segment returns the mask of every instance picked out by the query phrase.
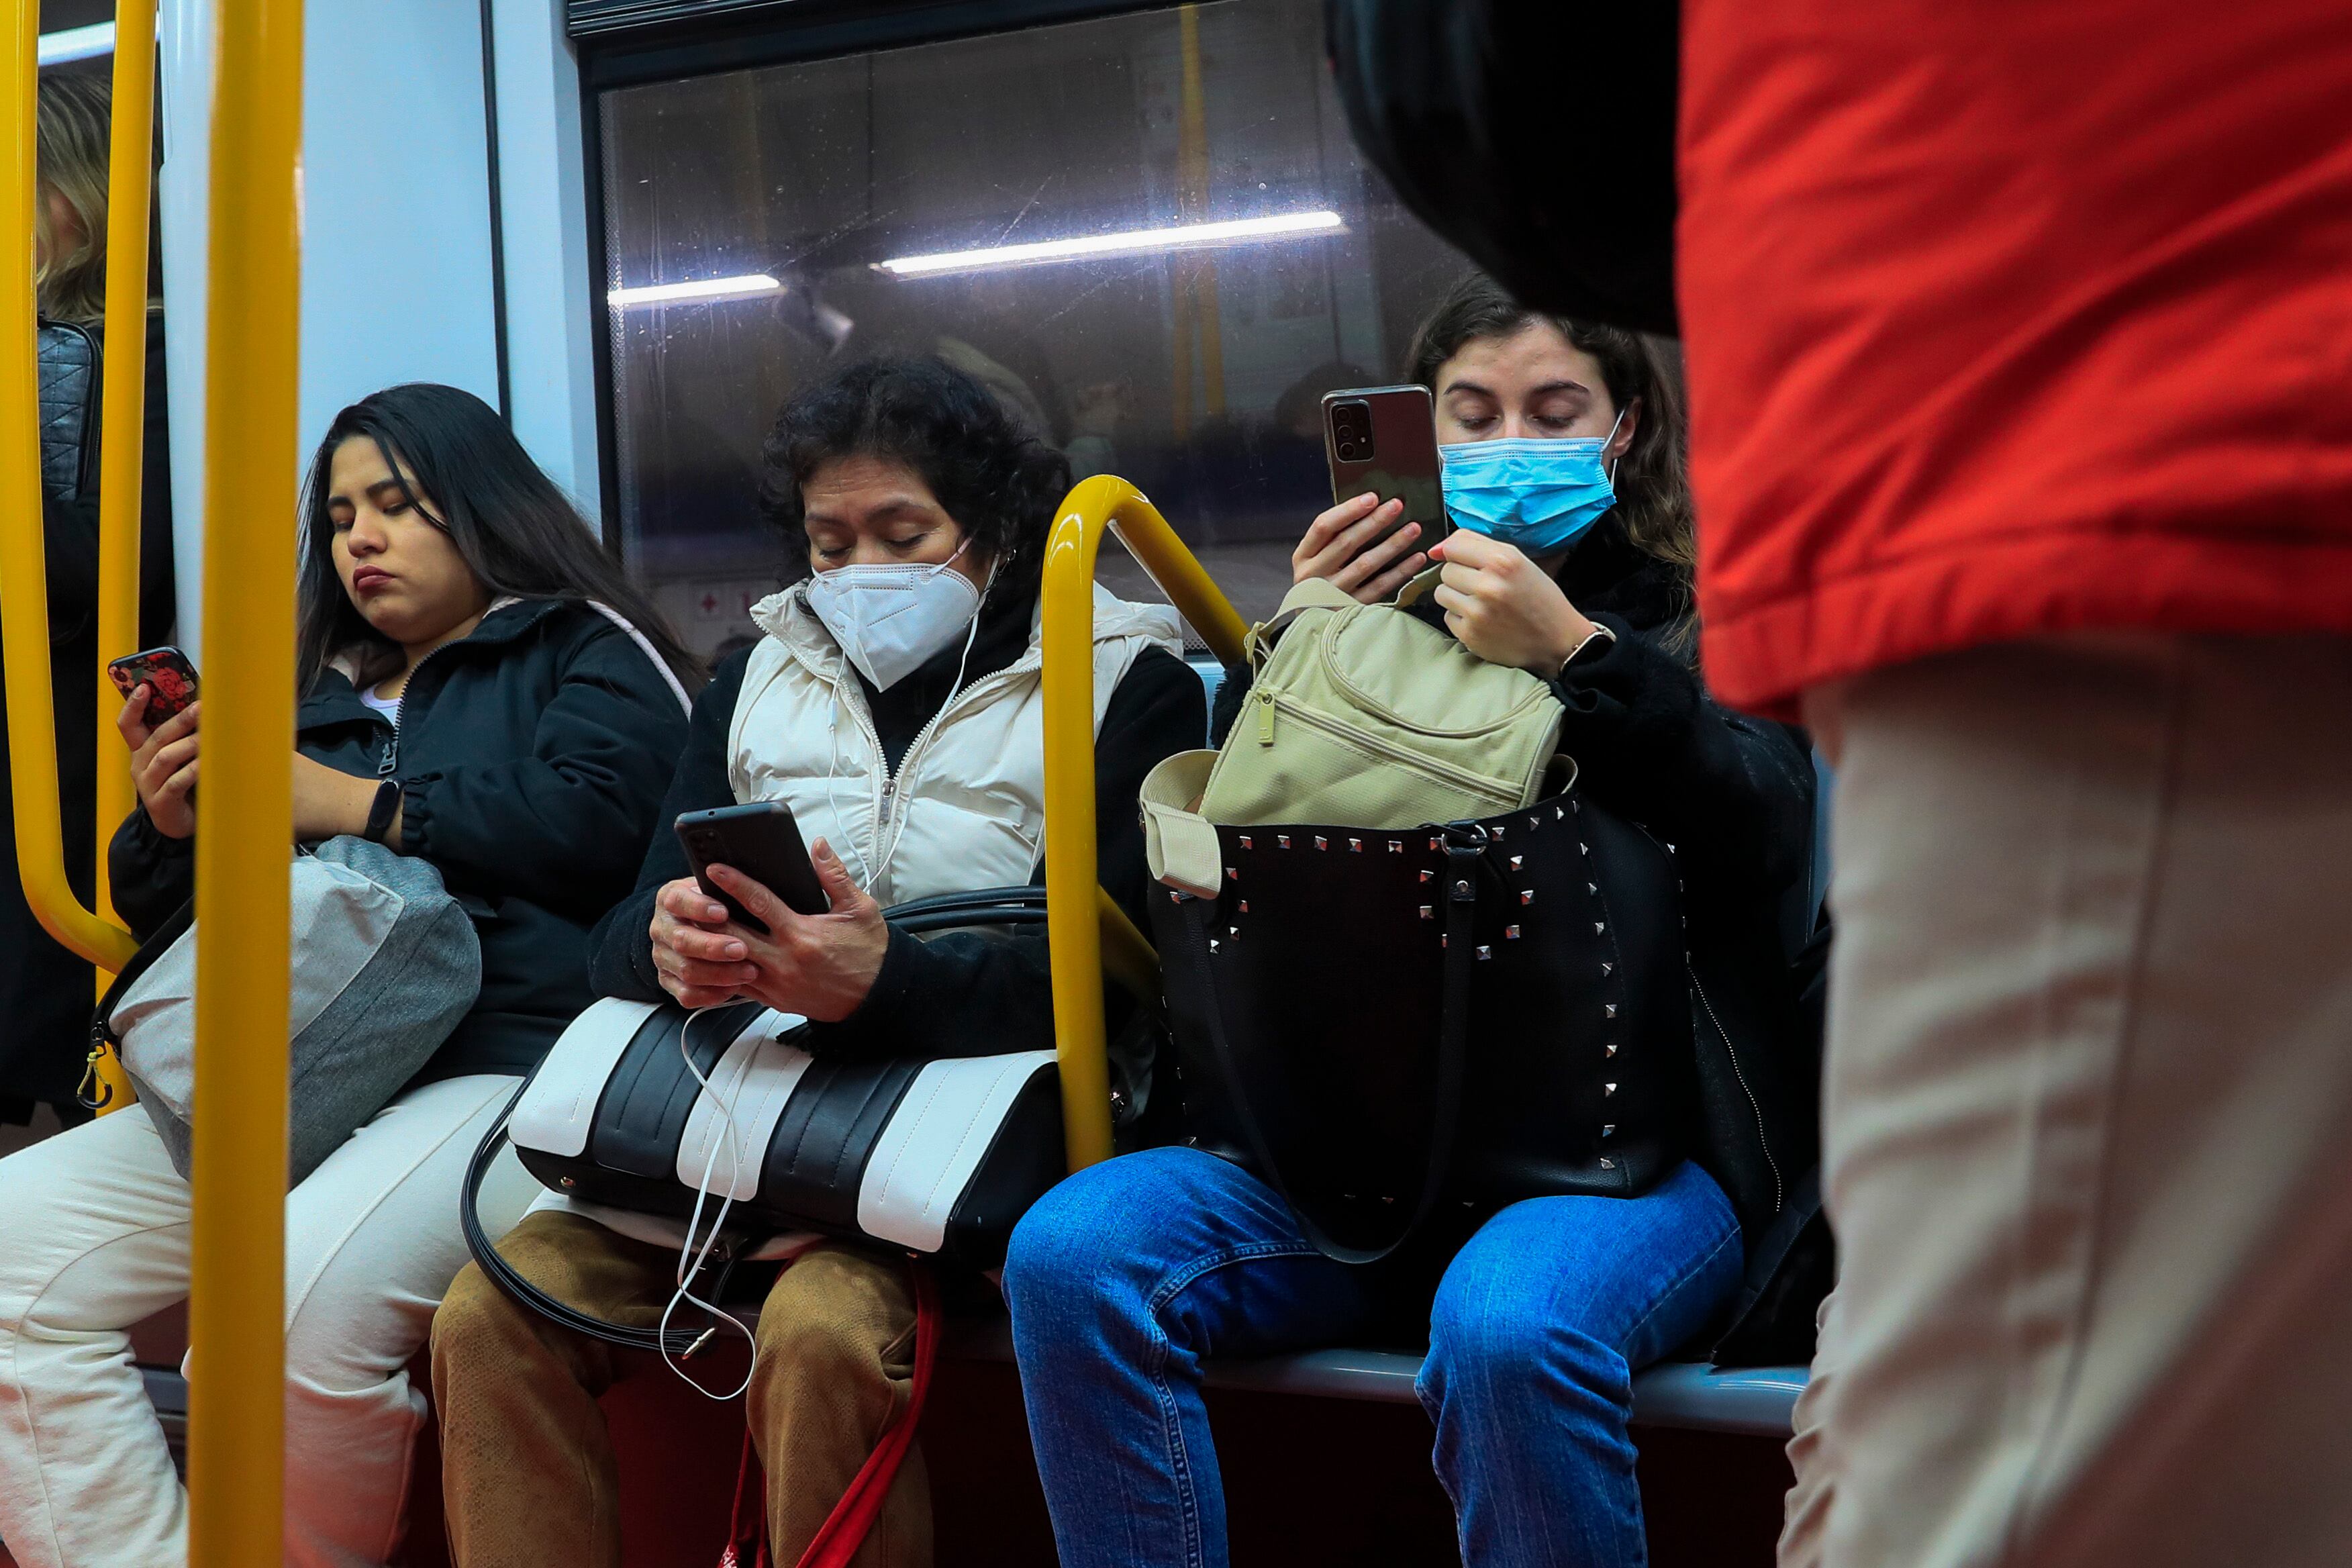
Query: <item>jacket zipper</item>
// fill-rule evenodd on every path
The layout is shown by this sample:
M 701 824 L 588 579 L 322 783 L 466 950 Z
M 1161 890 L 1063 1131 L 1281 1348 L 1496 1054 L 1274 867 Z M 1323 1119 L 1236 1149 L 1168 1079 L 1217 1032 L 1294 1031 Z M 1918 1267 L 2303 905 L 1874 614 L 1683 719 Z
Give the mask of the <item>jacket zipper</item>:
M 1302 705 L 1268 691 L 1260 716 L 1259 741 L 1271 744 L 1276 712 L 1384 762 L 1446 783 L 1471 794 L 1497 803 L 1497 809 L 1509 811 L 1519 805 L 1519 795 L 1498 781 L 1389 744 L 1370 734 L 1344 726 Z
M 893 857 L 900 796 L 898 785 L 934 732 L 960 702 L 1012 677 L 1017 671 L 1008 668 L 985 677 L 955 693 L 929 720 L 912 741 L 896 770 L 887 766 L 887 755 L 862 698 L 855 703 L 848 701 L 846 682 L 835 681 L 836 701 L 855 714 L 863 735 L 877 759 L 883 760 L 882 808 L 876 826 L 877 860 L 869 869 L 877 879 Z
M 1722 1041 L 1736 1078 L 1750 1104 L 1758 1132 L 1759 1147 L 1772 1173 L 1775 1184 L 1774 1214 L 1780 1214 L 1786 1200 L 1781 1172 L 1770 1151 L 1760 1105 L 1749 1086 L 1739 1062 L 1737 1048 L 1717 1015 L 1702 985 L 1686 959 L 1685 971 L 1710 1024 Z
M 390 734 L 377 773 L 380 779 L 392 777 L 396 768 L 402 725 L 371 710 L 371 716 L 389 728 Z M 418 675 L 432 660 L 456 643 L 449 643 L 432 650 L 410 670 L 400 698 L 404 718 L 414 717 L 405 711 L 405 695 Z

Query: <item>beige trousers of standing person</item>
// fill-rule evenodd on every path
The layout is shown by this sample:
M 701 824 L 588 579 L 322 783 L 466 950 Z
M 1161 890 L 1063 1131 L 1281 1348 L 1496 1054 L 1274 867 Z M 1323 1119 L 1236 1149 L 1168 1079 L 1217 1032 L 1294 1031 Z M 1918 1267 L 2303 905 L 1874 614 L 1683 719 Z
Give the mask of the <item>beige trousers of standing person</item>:
M 186 1496 L 130 1349 L 128 1328 L 188 1295 L 192 1197 L 142 1106 L 132 1105 L 0 1159 L 0 1538 L 21 1568 L 176 1568 L 186 1562 Z M 479 1075 L 435 1081 L 406 1092 L 357 1131 L 288 1196 L 286 1215 L 286 1548 L 288 1568 L 370 1568 L 387 1563 L 400 1543 L 425 1399 L 406 1374 L 445 1289 L 468 1257 L 457 1215 L 464 1168 L 517 1087 L 512 1077 Z M 509 1154 L 489 1171 L 481 1205 L 486 1227 L 499 1235 L 520 1215 L 538 1186 Z M 200 1388 L 206 1370 L 191 1364 L 190 1384 Z
M 1844 695 L 1832 895 L 1838 920 L 1825 1089 L 1825 1191 L 1843 1251 L 1841 1278 L 1791 1455 L 1800 1475 L 1781 1556 L 1788 1568 L 2168 1568 L 2352 1563 L 2352 640 L 2147 636 L 1995 646 L 1864 676 Z

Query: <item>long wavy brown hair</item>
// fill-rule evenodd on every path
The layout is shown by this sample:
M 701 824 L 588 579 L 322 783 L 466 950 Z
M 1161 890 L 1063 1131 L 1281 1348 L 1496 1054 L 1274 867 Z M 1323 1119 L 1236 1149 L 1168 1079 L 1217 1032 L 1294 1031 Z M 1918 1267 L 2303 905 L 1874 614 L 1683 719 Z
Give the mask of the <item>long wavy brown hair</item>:
M 1687 475 L 1687 426 L 1677 362 L 1657 341 L 1631 330 L 1544 314 L 1522 305 L 1486 274 L 1473 272 L 1459 279 L 1418 327 L 1408 353 L 1408 376 L 1433 392 L 1439 369 L 1471 342 L 1511 337 L 1536 321 L 1547 321 L 1597 363 L 1612 402 L 1618 408 L 1639 407 L 1635 437 L 1617 468 L 1615 515 L 1636 547 L 1674 567 L 1681 586 L 1680 621 L 1664 640 L 1685 655 L 1696 638 L 1690 624 L 1696 556 L 1692 500 Z
M 86 74 L 52 72 L 40 78 L 37 100 L 36 287 L 40 315 L 47 319 L 87 324 L 101 321 L 104 314 L 111 123 L 110 85 L 103 78 Z M 52 195 L 71 210 L 81 231 L 78 243 L 68 244 L 52 219 Z

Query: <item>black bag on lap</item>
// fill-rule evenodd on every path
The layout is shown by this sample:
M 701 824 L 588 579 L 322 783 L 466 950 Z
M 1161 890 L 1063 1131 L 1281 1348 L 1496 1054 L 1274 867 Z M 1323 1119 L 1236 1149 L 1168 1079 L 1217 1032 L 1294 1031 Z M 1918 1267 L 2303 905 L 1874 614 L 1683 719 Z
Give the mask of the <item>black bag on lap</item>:
M 1691 1022 L 1673 850 L 1574 790 L 1486 819 L 1401 831 L 1312 825 L 1218 826 L 1223 879 L 1213 900 L 1164 889 L 1153 900 L 1189 1142 L 1243 1162 L 1281 1192 L 1320 1251 L 1341 1261 L 1372 1262 L 1394 1251 L 1444 1209 L 1477 1218 L 1517 1199 L 1568 1193 L 1637 1196 L 1682 1158 L 1692 1069 Z

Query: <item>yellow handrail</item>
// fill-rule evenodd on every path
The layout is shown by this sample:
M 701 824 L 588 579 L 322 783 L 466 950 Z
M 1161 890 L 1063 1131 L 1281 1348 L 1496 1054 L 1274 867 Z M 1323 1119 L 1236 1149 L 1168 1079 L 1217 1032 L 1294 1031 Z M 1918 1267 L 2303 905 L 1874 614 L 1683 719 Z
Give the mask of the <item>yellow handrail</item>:
M 1219 658 L 1230 665 L 1240 661 L 1247 626 L 1160 514 L 1134 485 L 1109 475 L 1083 479 L 1066 498 L 1047 542 L 1041 593 L 1047 910 L 1054 1010 L 1067 1158 L 1073 1171 L 1108 1157 L 1112 1144 L 1101 977 L 1104 963 L 1097 862 L 1094 762 L 1093 598 L 1096 559 L 1105 531 L 1115 533 Z M 1129 965 L 1142 939 L 1122 917 L 1123 934 L 1114 939 Z
M 127 756 L 112 721 L 121 701 L 104 671 L 110 661 L 137 649 L 140 635 L 142 531 L 144 503 L 144 435 L 152 166 L 152 125 L 155 6 L 145 0 L 118 0 L 111 109 L 108 264 L 105 317 L 108 364 L 101 379 L 95 802 L 95 910 L 101 919 L 120 925 L 111 897 L 108 849 L 112 832 L 132 809 L 135 796 Z M 135 1101 L 135 1092 L 110 1045 L 93 1045 L 88 1069 L 96 1085 L 99 1115 L 118 1110 Z M 95 980 L 101 998 L 112 976 L 100 967 Z
M 283 1468 L 283 1225 L 286 1185 L 295 551 L 285 499 L 295 470 L 299 237 L 297 189 L 303 86 L 301 0 L 241 0 L 219 6 L 210 186 L 202 642 L 206 683 L 195 858 L 197 947 L 193 1268 L 191 1302 L 190 1553 L 193 1568 L 252 1568 L 281 1559 Z
M 0 87 L 12 109 L 5 170 L 0 175 L 0 654 L 5 674 L 18 867 L 29 907 L 44 929 L 66 947 L 105 968 L 120 968 L 137 945 L 127 931 L 81 905 L 67 877 L 61 828 L 39 458 L 36 309 L 32 247 L 37 166 L 37 0 L 15 0 L 14 31 L 5 52 L 5 78 Z
M 105 317 L 106 364 L 101 381 L 98 628 L 99 658 L 96 790 L 96 911 L 114 921 L 106 850 L 113 830 L 130 814 L 135 798 L 126 753 L 112 722 L 121 700 L 104 673 L 107 662 L 137 650 L 139 637 L 150 237 L 155 8 L 151 0 L 118 0 L 113 66 Z

